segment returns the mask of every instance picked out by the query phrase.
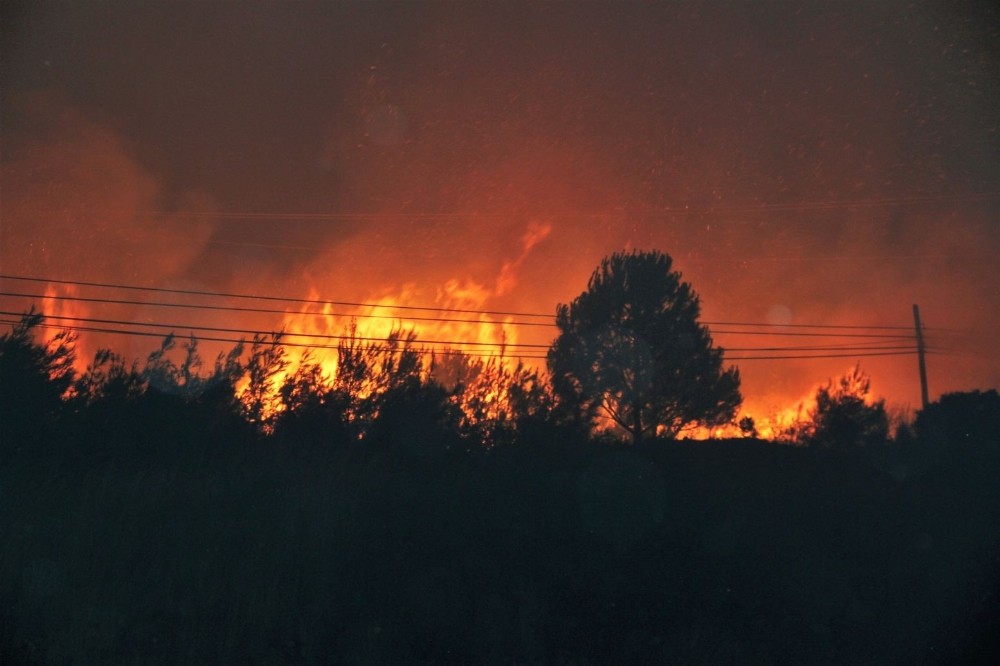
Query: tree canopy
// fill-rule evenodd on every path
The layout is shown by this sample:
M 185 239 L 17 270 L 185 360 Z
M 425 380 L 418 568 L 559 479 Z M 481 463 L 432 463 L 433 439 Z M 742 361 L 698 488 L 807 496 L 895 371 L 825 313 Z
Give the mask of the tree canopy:
M 565 414 L 592 423 L 603 417 L 610 420 L 638 443 L 652 434 L 674 439 L 684 429 L 699 426 L 714 426 L 729 422 L 742 402 L 738 369 L 723 369 L 723 349 L 714 346 L 708 329 L 699 323 L 700 299 L 672 266 L 672 258 L 665 253 L 649 252 L 617 253 L 603 260 L 589 280 L 588 288 L 569 304 L 559 304 L 556 323 L 560 332 L 547 355 L 554 391 Z
M 831 379 L 825 385 L 818 388 L 815 397 L 816 405 L 809 411 L 807 419 L 793 428 L 793 439 L 800 443 L 823 448 L 846 448 L 872 445 L 885 443 L 889 434 L 889 423 L 883 399 L 870 401 L 870 379 L 867 374 L 861 371 L 860 366 L 855 366 L 853 370 L 836 380 Z
M 10 332 L 0 335 L 0 432 L 0 439 L 9 438 L 16 439 L 20 433 L 37 431 L 43 424 L 47 424 L 63 408 L 62 400 L 73 385 L 76 335 L 68 331 L 60 332 L 46 342 L 35 341 L 35 333 L 43 324 L 43 316 L 32 309 L 13 325 Z

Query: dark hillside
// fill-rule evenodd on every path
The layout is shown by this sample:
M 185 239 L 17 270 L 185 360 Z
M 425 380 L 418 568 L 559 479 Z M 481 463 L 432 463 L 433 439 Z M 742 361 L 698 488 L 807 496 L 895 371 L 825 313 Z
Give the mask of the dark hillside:
M 760 441 L 653 442 L 639 450 L 540 437 L 488 452 L 450 451 L 446 443 L 424 442 L 434 454 L 412 455 L 413 443 L 387 439 L 344 449 L 324 449 L 251 434 L 200 436 L 197 431 L 139 430 L 127 419 L 102 431 L 62 433 L 59 442 L 30 442 L 34 455 L 9 458 L 0 471 L 0 518 L 6 543 L 0 561 L 0 596 L 4 610 L 3 650 L 15 660 L 38 663 L 943 663 L 970 661 L 988 646 L 988 630 L 995 627 L 1000 505 L 993 468 L 972 457 L 906 477 L 912 449 L 850 454 L 779 446 Z

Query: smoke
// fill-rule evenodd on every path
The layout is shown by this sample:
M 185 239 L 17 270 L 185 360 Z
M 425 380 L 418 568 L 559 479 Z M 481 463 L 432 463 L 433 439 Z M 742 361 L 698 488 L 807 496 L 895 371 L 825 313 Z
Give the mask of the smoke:
M 2 168 L 3 218 L 0 258 L 6 272 L 78 280 L 107 280 L 141 284 L 159 284 L 172 275 L 181 274 L 202 249 L 211 229 L 209 223 L 198 221 L 182 225 L 171 224 L 150 213 L 156 209 L 160 187 L 157 179 L 140 167 L 129 153 L 126 142 L 110 129 L 84 117 L 63 94 L 48 92 L 19 96 L 6 102 L 23 120 L 17 133 L 4 135 L 7 148 Z
M 126 141 L 111 129 L 84 116 L 65 94 L 53 90 L 13 96 L 5 101 L 10 119 L 5 132 L 6 149 L 0 179 L 3 196 L 0 235 L 0 262 L 4 273 L 58 280 L 96 281 L 142 285 L 163 285 L 182 275 L 204 246 L 211 232 L 211 222 L 198 220 L 178 226 L 155 216 L 161 183 L 139 165 L 131 155 Z M 5 281 L 4 289 L 28 293 L 44 293 L 47 299 L 7 300 L 5 304 L 25 311 L 34 302 L 56 324 L 64 323 L 57 316 L 88 316 L 94 309 L 85 304 L 57 298 L 80 295 L 80 288 L 54 283 L 42 288 L 33 283 Z M 81 336 L 77 358 L 82 368 L 98 346 L 92 336 Z M 133 308 L 119 306 L 102 309 L 101 317 L 139 321 Z M 122 348 L 121 339 L 102 342 Z
M 957 9 L 825 5 L 791 10 L 784 3 L 711 7 L 673 3 L 615 4 L 318 4 L 120 11 L 111 6 L 112 21 L 82 5 L 36 15 L 32 36 L 3 70 L 19 92 L 4 99 L 2 259 L 5 271 L 137 284 L 318 298 L 551 313 L 580 293 L 603 256 L 627 248 L 665 250 L 701 297 L 705 321 L 770 323 L 769 333 L 791 332 L 790 323 L 908 326 L 913 302 L 921 305 L 930 343 L 962 353 L 928 358 L 931 393 L 1000 384 L 1000 361 L 991 341 L 1000 323 L 1000 290 L 992 263 L 1000 244 L 995 201 L 972 198 L 997 182 L 1000 148 L 994 109 L 1000 82 L 995 66 L 996 23 Z M 778 410 L 860 360 L 877 393 L 916 404 L 916 358 L 905 356 L 739 363 L 750 413 Z M 730 349 L 817 344 L 820 340 L 726 334 L 716 325 L 715 342 Z M 283 317 L 186 315 L 185 320 L 277 330 Z M 521 328 L 519 342 L 548 343 L 554 328 Z M 138 322 L 164 320 L 164 311 L 149 307 L 120 312 Z M 25 94 L 43 82 L 61 93 Z M 31 64 L 51 60 L 42 75 Z

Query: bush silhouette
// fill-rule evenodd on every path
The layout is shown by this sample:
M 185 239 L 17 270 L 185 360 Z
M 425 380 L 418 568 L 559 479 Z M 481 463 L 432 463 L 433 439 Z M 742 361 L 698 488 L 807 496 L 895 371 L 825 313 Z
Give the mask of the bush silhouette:
M 32 309 L 13 325 L 10 333 L 0 335 L 0 422 L 4 431 L 0 439 L 21 444 L 32 431 L 36 435 L 51 427 L 64 410 L 63 396 L 69 391 L 75 380 L 73 365 L 75 358 L 75 334 L 63 330 L 46 343 L 35 340 L 44 321 L 43 316 Z
M 870 378 L 860 370 L 860 366 L 856 366 L 853 370 L 835 381 L 831 379 L 816 391 L 816 404 L 796 434 L 798 440 L 802 443 L 821 448 L 848 449 L 885 443 L 889 433 L 889 423 L 883 399 L 869 403 Z
M 959 455 L 987 456 L 1000 457 L 1000 396 L 994 388 L 986 391 L 953 392 L 942 395 L 939 400 L 929 405 L 918 413 L 914 427 L 918 440 L 930 446 Z

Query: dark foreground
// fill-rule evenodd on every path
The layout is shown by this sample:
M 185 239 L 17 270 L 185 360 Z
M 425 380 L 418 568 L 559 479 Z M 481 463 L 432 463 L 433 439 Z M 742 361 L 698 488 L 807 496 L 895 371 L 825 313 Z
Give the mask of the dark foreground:
M 266 440 L 187 440 L 155 432 L 105 441 L 77 442 L 71 433 L 9 447 L 0 470 L 0 662 L 47 664 L 395 664 L 664 664 L 673 663 L 918 664 L 987 663 L 996 643 L 1000 561 L 1000 495 L 995 441 L 959 449 L 944 441 L 849 453 L 796 449 L 759 442 L 659 443 L 640 450 L 610 449 L 541 432 L 493 453 L 446 452 L 393 438 L 339 451 Z

